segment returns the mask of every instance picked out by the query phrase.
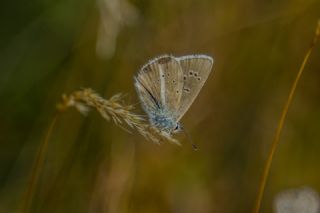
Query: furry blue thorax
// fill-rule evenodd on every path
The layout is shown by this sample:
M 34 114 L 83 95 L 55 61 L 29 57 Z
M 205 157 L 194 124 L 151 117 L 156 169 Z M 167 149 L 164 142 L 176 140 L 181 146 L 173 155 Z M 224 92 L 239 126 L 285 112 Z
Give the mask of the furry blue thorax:
M 170 133 L 177 129 L 180 125 L 176 122 L 176 119 L 168 110 L 160 108 L 160 109 L 151 113 L 150 112 L 149 119 L 151 124 L 163 131 Z

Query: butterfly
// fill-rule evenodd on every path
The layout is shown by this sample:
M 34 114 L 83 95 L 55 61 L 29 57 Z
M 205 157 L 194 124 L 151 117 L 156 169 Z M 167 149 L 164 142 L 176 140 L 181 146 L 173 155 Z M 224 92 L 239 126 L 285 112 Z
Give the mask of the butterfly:
M 136 91 L 137 91 L 142 107 L 148 116 L 151 125 L 162 131 L 164 131 L 171 134 L 179 131 L 183 128 L 179 122 L 180 120 L 189 108 L 201 90 L 211 71 L 214 59 L 206 55 L 188 55 L 180 57 L 176 57 L 169 55 L 163 55 L 152 60 L 143 66 L 134 78 Z

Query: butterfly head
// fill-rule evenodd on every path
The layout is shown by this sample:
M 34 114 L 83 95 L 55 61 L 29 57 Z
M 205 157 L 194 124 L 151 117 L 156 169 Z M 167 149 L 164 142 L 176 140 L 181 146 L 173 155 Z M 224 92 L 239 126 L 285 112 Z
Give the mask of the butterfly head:
M 183 129 L 180 123 L 176 123 L 176 125 L 174 129 L 173 128 L 172 133 L 178 133 L 182 131 Z

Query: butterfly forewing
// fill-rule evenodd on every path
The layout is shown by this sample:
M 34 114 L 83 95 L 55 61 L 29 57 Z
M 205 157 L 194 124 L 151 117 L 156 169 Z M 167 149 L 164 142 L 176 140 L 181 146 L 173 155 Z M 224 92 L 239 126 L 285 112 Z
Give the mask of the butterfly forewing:
M 174 57 L 170 56 L 161 56 L 161 57 L 154 59 L 144 66 L 142 68 L 136 77 L 136 81 L 135 85 L 144 108 L 149 114 L 153 110 L 157 110 L 157 108 L 166 109 L 169 113 L 170 111 L 174 117 L 180 106 L 180 102 L 182 94 L 183 80 L 183 72 L 179 63 Z
M 192 55 L 188 56 L 185 56 L 177 58 L 179 62 L 183 72 L 183 82 L 182 94 L 180 102 L 180 106 L 178 111 L 177 120 L 179 121 L 189 108 L 200 91 L 208 77 L 211 71 L 213 63 L 213 59 L 211 57 L 204 55 Z

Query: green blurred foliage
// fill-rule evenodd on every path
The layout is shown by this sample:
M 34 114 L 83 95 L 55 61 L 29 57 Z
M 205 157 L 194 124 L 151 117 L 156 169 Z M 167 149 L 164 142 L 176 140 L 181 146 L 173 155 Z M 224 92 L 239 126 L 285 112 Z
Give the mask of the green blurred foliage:
M 194 152 L 183 136 L 178 136 L 184 145 L 180 147 L 166 143 L 160 146 L 145 141 L 140 135 L 130 134 L 104 120 L 94 111 L 85 118 L 74 110 L 70 110 L 60 115 L 50 141 L 48 153 L 32 205 L 32 212 L 246 212 L 252 209 L 264 163 L 283 106 L 296 73 L 313 36 L 317 21 L 320 17 L 320 1 L 314 0 L 246 1 L 176 0 L 135 0 L 128 2 L 117 0 L 105 0 L 105 4 L 85 0 L 45 1 L 28 1 L 1 1 L 0 14 L 1 31 L 0 39 L 0 212 L 16 212 L 19 208 L 27 184 L 38 147 L 52 118 L 52 114 L 61 95 L 88 86 L 107 98 L 119 92 L 126 94 L 126 103 L 139 103 L 132 83 L 133 76 L 143 64 L 153 57 L 166 53 L 179 56 L 187 54 L 202 53 L 213 56 L 215 60 L 213 72 L 199 96 L 183 119 L 183 123 L 201 150 Z M 315 50 L 300 82 L 283 131 L 279 148 L 275 155 L 262 206 L 263 212 L 271 212 L 274 196 L 280 191 L 287 188 L 308 185 L 320 191 L 320 130 L 320 45 Z M 106 31 L 114 36 L 115 51 L 106 57 L 95 52 L 100 24 L 106 23 Z M 135 20 L 130 24 L 124 6 L 130 5 L 136 14 Z M 101 7 L 109 5 L 106 15 L 101 15 Z M 112 3 L 120 1 L 119 7 L 111 7 Z M 137 112 L 143 113 L 137 104 Z

